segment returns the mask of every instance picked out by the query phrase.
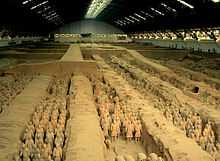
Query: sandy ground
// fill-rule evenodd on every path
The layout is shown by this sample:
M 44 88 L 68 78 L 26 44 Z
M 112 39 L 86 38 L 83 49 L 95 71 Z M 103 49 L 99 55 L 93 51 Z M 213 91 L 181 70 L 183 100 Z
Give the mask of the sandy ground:
M 146 153 L 146 152 L 143 146 L 140 142 L 138 143 L 134 141 L 130 142 L 129 142 L 122 138 L 117 139 L 115 142 L 112 142 L 112 148 L 108 150 L 107 151 L 106 157 L 105 160 L 108 161 L 114 161 L 114 159 L 116 156 L 116 154 L 121 155 L 125 155 L 130 154 L 133 158 L 137 158 L 137 154 L 140 153 Z
M 160 74 L 142 70 L 149 75 L 148 80 L 152 81 L 152 87 L 148 89 L 149 97 L 146 97 L 140 88 L 134 87 L 136 85 L 130 83 L 123 77 L 117 73 L 108 65 L 104 61 L 104 59 L 96 57 L 97 66 L 99 67 L 100 76 L 104 76 L 103 79 L 110 84 L 110 85 L 122 99 L 127 100 L 127 106 L 131 109 L 140 112 L 144 128 L 143 141 L 138 143 L 134 141 L 128 142 L 122 137 L 111 143 L 111 148 L 108 150 L 104 143 L 104 137 L 99 123 L 100 119 L 97 112 L 92 89 L 92 85 L 89 79 L 91 75 L 86 76 L 82 74 L 73 75 L 67 94 L 70 99 L 69 101 L 70 123 L 71 132 L 68 139 L 68 143 L 64 150 L 66 161 L 70 161 L 74 160 L 79 161 L 114 161 L 116 155 L 130 155 L 137 159 L 137 153 L 143 153 L 147 154 L 154 152 L 161 156 L 166 160 L 173 161 L 214 161 L 213 155 L 211 155 L 200 147 L 193 139 L 189 138 L 177 127 L 173 125 L 172 121 L 167 120 L 159 109 L 154 107 L 155 103 L 151 98 L 161 102 L 157 105 L 166 106 L 162 101 L 160 97 L 165 97 L 171 99 L 179 92 L 182 95 L 176 98 L 180 100 L 183 99 L 181 108 L 185 106 L 187 103 L 197 110 L 198 113 L 203 113 L 204 118 L 210 118 L 215 124 L 215 135 L 218 143 L 220 138 L 220 128 L 219 109 L 210 107 L 208 110 L 202 102 L 203 101 L 190 96 L 182 91 L 186 90 L 171 83 L 169 79 L 162 78 L 161 75 L 168 76 L 169 72 L 175 73 L 173 66 L 177 66 L 192 70 L 197 67 L 194 71 L 207 70 L 206 74 L 217 78 L 219 61 L 210 58 L 205 64 L 207 58 L 197 60 L 190 58 L 185 58 L 181 60 L 175 57 L 175 60 L 159 60 L 155 59 L 145 63 L 153 69 L 158 69 Z M 45 94 L 51 77 L 40 76 L 35 79 L 16 97 L 11 106 L 10 110 L 0 117 L 0 129 L 5 132 L 0 133 L 0 161 L 6 161 L 11 160 L 11 155 L 16 151 L 17 145 L 20 135 L 24 129 L 24 125 L 28 122 L 30 116 L 33 112 L 35 106 Z M 89 56 L 83 55 L 79 52 L 75 55 L 70 55 L 75 52 L 71 49 L 71 54 L 66 55 L 65 59 L 73 61 L 84 61 L 83 58 L 92 59 L 92 55 L 96 52 L 94 46 Z M 97 53 L 106 59 L 105 49 L 109 55 L 114 54 L 113 46 L 98 46 Z M 130 49 L 134 49 L 142 51 L 151 50 L 159 51 L 164 50 L 153 46 L 147 47 L 148 46 L 125 45 Z M 219 91 L 209 86 L 210 90 L 206 90 L 211 97 L 215 96 L 217 104 Z M 4 60 L 0 66 L 4 68 L 12 65 L 16 65 L 17 60 Z M 122 49 L 117 49 L 115 55 L 120 57 L 129 62 L 134 61 L 128 57 L 126 59 L 122 56 L 125 52 L 120 53 Z M 38 59 L 28 60 L 24 63 L 30 63 L 51 60 L 49 57 L 41 60 Z M 32 50 L 35 52 L 47 52 L 50 50 L 48 46 L 41 49 Z M 183 76 L 181 81 L 186 81 L 185 85 L 189 84 L 188 79 L 192 82 L 193 80 Z M 23 51 L 28 52 L 34 48 L 30 47 L 29 49 L 22 48 L 18 49 L 19 52 Z M 54 52 L 62 51 L 66 47 L 60 47 L 63 48 Z M 140 70 L 143 69 L 134 62 Z M 207 84 L 203 81 L 205 89 Z M 209 63 L 213 63 L 212 66 L 208 66 Z M 152 75 L 156 78 L 151 80 Z M 168 52 L 166 48 L 163 52 Z M 127 69 L 126 73 L 131 72 Z M 188 101 L 194 99 L 197 101 Z M 174 77 L 178 77 L 177 73 Z M 58 84 L 57 89 L 60 89 Z

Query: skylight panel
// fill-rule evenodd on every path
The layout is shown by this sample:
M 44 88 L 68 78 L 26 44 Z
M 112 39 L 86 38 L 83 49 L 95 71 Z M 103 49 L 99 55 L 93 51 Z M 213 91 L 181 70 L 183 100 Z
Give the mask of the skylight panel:
M 114 22 L 117 24 L 121 26 L 122 26 L 124 25 L 118 22 Z
M 47 19 L 48 19 L 56 15 L 59 16 L 55 13 L 51 14 L 45 17 Z
M 41 14 L 53 8 L 49 7 L 51 6 L 48 6 L 44 8 L 43 9 L 38 11 L 37 13 Z
M 211 0 L 215 3 L 219 3 L 220 1 L 220 0 Z
M 115 21 L 115 23 L 121 26 L 125 25 L 127 24 L 122 23 L 119 21 Z
M 125 17 L 125 19 L 132 23 L 136 22 L 132 20 L 127 17 Z
M 50 15 L 54 13 L 57 13 L 53 10 L 49 12 L 47 12 L 41 15 L 45 17 Z
M 49 21 L 58 17 L 60 16 L 58 15 L 52 15 L 54 16 L 49 16 L 51 17 L 47 18 Z
M 89 18 L 92 19 L 97 17 L 106 7 L 110 4 L 112 0 L 92 0 L 92 1 L 85 16 L 85 18 Z
M 146 18 L 136 13 L 134 15 L 144 20 L 146 20 Z
M 142 11 L 140 12 L 148 17 L 154 18 L 155 17 L 150 14 L 146 12 Z
M 194 6 L 182 0 L 176 0 L 185 6 L 190 8 L 193 9 L 194 7 Z
M 45 1 L 39 0 L 37 1 L 39 2 L 35 5 L 32 4 L 30 8 L 30 10 L 31 10 L 37 14 L 42 15 L 40 16 L 48 22 L 48 23 L 52 23 L 56 25 L 59 24 L 63 23 L 63 21 L 59 14 L 56 11 L 49 3 L 49 0 L 43 0 Z M 25 5 L 29 3 L 30 2 L 32 3 L 34 1 L 36 2 L 36 0 L 27 0 L 23 0 L 22 4 Z M 28 8 L 31 5 L 27 5 Z
M 168 11 L 177 12 L 176 9 L 175 9 L 171 7 L 170 7 L 164 3 L 161 3 L 161 6 L 165 7 Z
M 118 20 L 118 22 L 123 24 L 124 22 L 120 20 Z
M 128 24 L 133 23 L 129 21 L 125 19 L 125 20 L 122 21 L 126 24 Z
M 41 3 L 32 7 L 31 6 L 31 10 L 37 9 L 36 8 L 46 4 L 49 2 L 47 1 L 45 1 Z
M 126 20 L 117 20 L 117 22 L 122 23 L 120 24 L 126 25 L 130 23 L 131 22 L 127 22 Z
M 33 0 L 26 0 L 21 3 L 24 5 L 25 5 Z
M 140 20 L 132 16 L 128 16 L 134 20 L 139 22 Z
M 120 21 L 120 20 L 118 21 L 124 25 L 128 24 L 125 22 L 127 21 Z
M 164 16 L 165 14 L 158 10 L 154 8 L 151 8 L 151 10 L 159 14 L 160 15 Z

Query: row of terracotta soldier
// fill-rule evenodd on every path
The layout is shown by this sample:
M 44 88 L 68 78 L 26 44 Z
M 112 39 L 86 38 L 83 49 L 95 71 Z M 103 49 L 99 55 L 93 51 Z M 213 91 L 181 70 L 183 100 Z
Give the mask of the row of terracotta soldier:
M 23 73 L 20 73 L 16 74 L 8 74 L 1 76 L 0 77 L 0 109 L 0 113 L 7 109 L 12 100 L 20 93 L 29 82 L 33 79 L 33 75 L 28 75 Z
M 217 152 L 216 143 L 215 133 L 214 132 L 211 121 L 203 122 L 199 114 L 195 112 L 187 111 L 186 110 L 182 111 L 171 106 L 169 107 L 171 108 L 166 108 L 164 111 L 164 116 L 169 120 L 176 126 L 178 127 L 185 132 L 186 136 L 191 138 L 195 140 L 202 148 L 202 149 L 207 151 L 212 154 L 216 153 Z
M 69 81 L 70 80 L 68 76 L 54 76 L 54 77 L 51 81 L 48 88 L 48 92 L 53 95 L 58 96 L 66 96 L 67 94 L 68 85 Z
M 216 139 L 215 135 L 211 121 L 202 121 L 202 120 L 198 113 L 190 111 L 189 109 L 177 108 L 178 107 L 171 104 L 163 104 L 161 100 L 159 104 L 157 100 L 156 102 L 156 107 L 163 112 L 165 117 L 169 120 L 176 126 L 178 127 L 185 132 L 186 136 L 191 138 L 195 140 L 202 148 L 204 150 L 205 150 L 214 155 L 219 152 L 216 146 Z M 136 87 L 139 91 L 146 92 L 144 82 L 136 79 L 132 77 L 129 73 L 130 72 L 125 72 L 125 69 L 120 67 L 120 60 L 115 57 L 110 57 L 110 62 L 115 61 L 113 62 L 117 61 L 117 63 L 114 63 L 110 65 L 119 73 L 130 83 Z M 123 67 L 125 67 L 129 68 L 130 67 L 124 60 L 123 63 Z
M 59 97 L 47 97 L 37 106 L 32 118 L 28 123 L 19 144 L 18 151 L 14 156 L 14 160 L 19 161 L 61 161 L 63 157 L 63 149 L 66 144 L 67 131 L 66 127 L 67 121 L 67 112 L 65 100 Z
M 127 110 L 126 105 L 117 95 L 112 95 L 114 92 L 107 88 L 110 88 L 100 81 L 95 82 L 95 89 L 94 91 L 97 103 L 99 115 L 100 115 L 100 122 L 105 138 L 111 137 L 113 141 L 114 140 L 115 140 L 119 137 L 124 137 L 128 140 L 130 140 L 134 139 L 138 142 L 141 138 L 142 128 L 140 117 L 136 112 Z

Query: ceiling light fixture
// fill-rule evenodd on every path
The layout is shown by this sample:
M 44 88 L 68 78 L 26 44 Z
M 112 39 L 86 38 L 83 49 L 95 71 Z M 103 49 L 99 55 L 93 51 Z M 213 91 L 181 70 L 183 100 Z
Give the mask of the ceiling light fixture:
M 195 7 L 190 4 L 182 0 L 176 0 L 185 6 L 190 8 L 193 9 Z
M 52 10 L 53 9 L 49 6 L 48 6 L 44 8 L 43 9 L 38 11 L 37 13 L 42 14 L 48 11 L 48 10 Z
M 121 24 L 126 25 L 126 22 L 128 21 L 124 21 L 118 20 L 118 22 L 123 23 Z
M 136 22 L 126 17 L 125 18 L 125 19 L 132 23 Z
M 43 0 L 45 1 L 40 0 L 42 1 L 31 5 L 27 5 L 28 7 L 30 6 L 30 9 L 36 12 L 36 14 L 38 14 L 49 23 L 52 23 L 56 25 L 59 24 L 63 23 L 63 21 L 60 16 L 60 15 L 57 14 L 56 10 L 51 7 L 49 3 L 49 0 Z M 28 4 L 33 2 L 35 0 L 23 0 L 22 4 L 24 5 Z
M 92 0 L 92 1 L 85 16 L 85 18 L 89 19 L 93 19 L 97 17 L 111 2 L 113 0 Z
M 31 10 L 37 9 L 36 8 L 46 4 L 47 3 L 49 2 L 47 1 L 45 1 L 41 3 L 32 7 L 31 6 Z
M 25 5 L 33 0 L 26 0 L 21 3 L 24 5 Z
M 125 25 L 124 24 L 118 21 L 115 21 L 115 23 L 121 26 Z
M 145 20 L 147 19 L 142 16 L 136 13 L 134 13 L 134 15 L 144 20 Z
M 151 8 L 151 10 L 159 14 L 160 15 L 164 16 L 165 14 L 161 12 L 154 8 Z
M 177 12 L 176 9 L 170 7 L 164 3 L 162 3 L 160 4 L 168 10 L 168 11 Z
M 57 15 L 53 15 L 55 16 L 52 16 L 48 18 L 46 18 L 50 21 L 54 19 L 60 17 Z
M 142 11 L 140 12 L 148 17 L 154 18 L 155 17 L 146 12 Z
M 52 11 L 44 13 L 45 14 L 40 14 L 44 17 L 46 17 L 54 13 L 56 13 L 53 9 Z
M 220 1 L 220 0 L 211 0 L 215 3 L 219 3 Z
M 59 16 L 55 13 L 52 14 L 45 17 L 46 19 L 50 19 L 52 17 L 57 16 Z
M 139 22 L 140 20 L 132 16 L 128 16 L 134 20 Z

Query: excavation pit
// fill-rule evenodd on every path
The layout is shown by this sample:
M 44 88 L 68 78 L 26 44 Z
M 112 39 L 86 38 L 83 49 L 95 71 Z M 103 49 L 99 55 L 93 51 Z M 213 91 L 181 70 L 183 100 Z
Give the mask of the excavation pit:
M 16 69 L 5 71 L 6 75 L 1 77 L 1 79 L 8 75 L 7 73 L 15 73 L 16 81 L 20 81 L 16 74 L 22 71 L 27 72 L 30 77 L 32 73 L 38 73 L 15 97 L 7 111 L 3 111 L 0 117 L 0 127 L 3 131 L 0 135 L 1 146 L 0 153 L 0 160 L 4 161 L 8 161 L 5 156 L 10 156 L 18 151 L 19 140 L 24 144 L 27 142 L 23 140 L 26 133 L 26 124 L 30 123 L 35 112 L 44 109 L 51 109 L 49 113 L 56 113 L 56 106 L 58 109 L 58 121 L 62 112 L 59 108 L 65 107 L 66 111 L 65 123 L 65 131 L 63 140 L 61 161 L 85 161 L 89 160 L 98 161 L 115 161 L 116 157 L 131 157 L 138 161 L 137 156 L 143 154 L 149 157 L 159 156 L 165 161 L 198 161 L 209 161 L 218 160 L 218 155 L 210 149 L 214 147 L 218 151 L 219 143 L 219 111 L 204 100 L 200 100 L 199 97 L 205 97 L 204 92 L 206 85 L 201 86 L 200 82 L 194 84 L 190 81 L 186 81 L 186 78 L 174 74 L 173 69 L 160 64 L 156 61 L 151 59 L 145 59 L 133 51 L 114 46 L 110 47 L 98 45 L 90 47 L 84 47 L 81 45 L 82 54 L 79 46 L 74 44 L 69 48 L 68 53 L 59 61 L 42 64 L 19 67 Z M 196 120 L 201 123 L 197 125 L 202 127 L 202 137 L 209 133 L 209 138 L 214 140 L 214 146 L 209 141 L 209 148 L 203 147 L 202 142 L 197 142 L 188 128 L 181 129 L 180 122 L 178 120 L 179 116 L 186 119 L 186 123 L 190 123 L 189 118 Z M 111 120 L 107 133 L 102 121 L 103 115 L 101 111 L 109 105 L 109 116 Z M 118 121 L 117 115 L 121 116 L 119 130 L 117 135 L 112 135 L 114 129 L 113 124 Z M 148 50 L 147 46 L 130 45 L 130 49 Z M 33 51 L 33 55 L 40 51 L 50 52 L 49 46 L 45 45 L 45 49 Z M 214 98 L 215 91 L 210 87 L 207 93 Z M 150 50 L 157 50 L 162 53 L 162 49 L 149 46 Z M 32 50 L 32 46 L 30 49 L 17 49 L 21 52 L 28 52 Z M 141 126 L 141 136 L 135 135 L 138 133 L 139 121 Z M 52 144 L 54 150 L 59 141 Z M 60 157 L 59 150 L 56 149 L 57 157 Z M 195 127 L 195 122 L 191 121 L 191 126 Z M 95 88 L 100 82 L 99 91 Z M 55 154 L 49 154 L 54 160 Z M 126 124 L 126 116 L 130 122 Z M 22 153 L 21 159 L 24 160 L 25 158 Z M 60 99 L 66 103 L 59 103 Z M 136 124 L 132 127 L 127 124 Z M 188 86 L 189 82 L 194 85 Z M 9 141 L 5 144 L 6 138 Z M 61 46 L 61 51 L 65 48 Z M 47 110 L 42 111 L 44 114 Z M 129 131 L 129 128 L 134 129 Z

